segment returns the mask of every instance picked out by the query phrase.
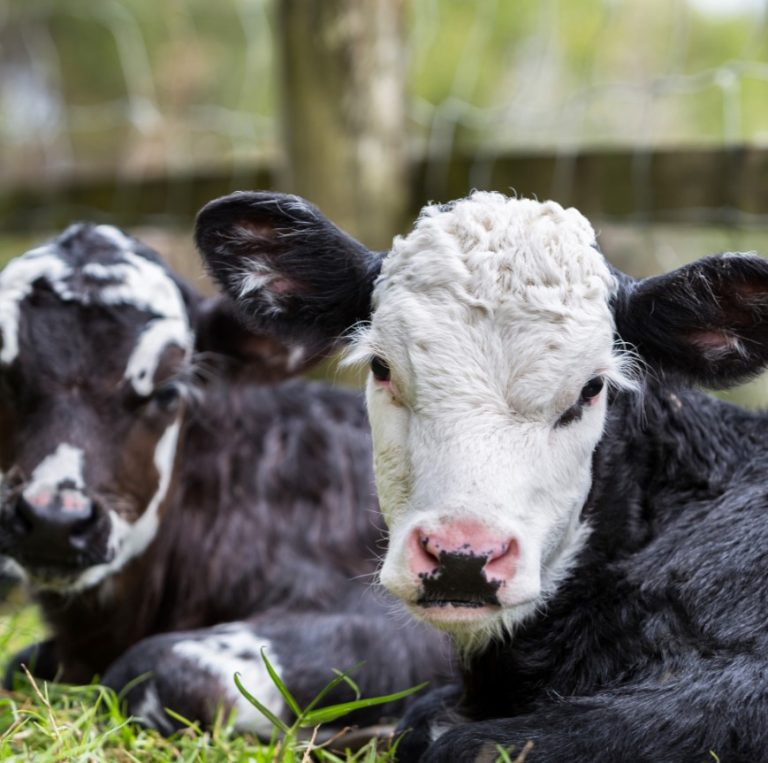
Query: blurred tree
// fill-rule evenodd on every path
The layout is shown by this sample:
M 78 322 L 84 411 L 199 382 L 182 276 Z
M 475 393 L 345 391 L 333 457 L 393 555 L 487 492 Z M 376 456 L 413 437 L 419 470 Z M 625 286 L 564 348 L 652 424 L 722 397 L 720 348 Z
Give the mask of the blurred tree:
M 388 248 L 394 233 L 402 229 L 408 204 L 404 35 L 404 9 L 402 0 L 277 0 L 277 49 L 281 58 L 279 97 L 281 102 L 282 128 L 286 155 L 282 187 L 302 195 L 319 205 L 329 217 L 373 247 Z

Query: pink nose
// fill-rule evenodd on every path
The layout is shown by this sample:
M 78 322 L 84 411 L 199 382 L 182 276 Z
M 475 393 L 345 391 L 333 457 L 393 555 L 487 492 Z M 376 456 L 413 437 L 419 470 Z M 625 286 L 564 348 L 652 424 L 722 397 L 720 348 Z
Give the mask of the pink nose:
M 486 527 L 474 522 L 460 521 L 443 526 L 434 531 L 427 531 L 417 527 L 411 534 L 409 545 L 409 560 L 411 571 L 418 576 L 423 577 L 432 575 L 443 567 L 463 558 L 485 559 L 482 570 L 487 580 L 503 582 L 511 580 L 515 573 L 519 556 L 519 546 L 517 541 L 512 537 L 503 538 Z

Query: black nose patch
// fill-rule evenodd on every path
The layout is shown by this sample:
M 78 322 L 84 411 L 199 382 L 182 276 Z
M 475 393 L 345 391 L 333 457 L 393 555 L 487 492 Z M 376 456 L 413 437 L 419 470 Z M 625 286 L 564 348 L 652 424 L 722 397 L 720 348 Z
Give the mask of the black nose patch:
M 491 605 L 499 606 L 497 593 L 502 581 L 488 581 L 484 570 L 488 557 L 484 555 L 477 555 L 452 552 L 441 552 L 438 561 L 438 567 L 430 573 L 421 573 L 422 589 L 417 604 L 426 607 L 452 605 L 466 607 L 479 607 Z

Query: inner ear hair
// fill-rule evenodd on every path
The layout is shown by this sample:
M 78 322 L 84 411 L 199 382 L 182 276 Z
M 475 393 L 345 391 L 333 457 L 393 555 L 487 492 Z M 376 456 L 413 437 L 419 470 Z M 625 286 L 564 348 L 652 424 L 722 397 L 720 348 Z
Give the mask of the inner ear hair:
M 276 337 L 283 341 L 296 342 L 326 350 L 339 341 L 354 324 L 369 317 L 371 291 L 381 265 L 381 254 L 373 252 L 335 226 L 314 206 L 296 196 L 263 192 L 238 192 L 209 203 L 199 212 L 196 225 L 196 242 L 210 272 L 236 302 L 239 312 L 249 327 Z

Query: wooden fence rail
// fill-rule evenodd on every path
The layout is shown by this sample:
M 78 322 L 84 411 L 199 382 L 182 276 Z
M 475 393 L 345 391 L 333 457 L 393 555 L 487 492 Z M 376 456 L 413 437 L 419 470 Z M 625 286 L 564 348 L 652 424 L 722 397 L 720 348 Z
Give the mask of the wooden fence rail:
M 641 150 L 593 150 L 574 153 L 459 154 L 445 160 L 418 160 L 411 167 L 411 197 L 408 205 L 412 217 L 427 200 L 444 201 L 465 195 L 469 189 L 478 187 L 554 199 L 577 207 L 592 218 L 607 220 L 732 225 L 768 224 L 768 149 L 750 146 L 726 147 Z M 216 170 L 157 177 L 64 178 L 34 182 L 24 187 L 0 188 L 0 233 L 56 229 L 76 219 L 106 220 L 127 227 L 151 224 L 188 227 L 197 209 L 208 200 L 236 189 L 255 188 L 276 189 L 276 171 L 271 166 L 256 166 L 227 171 Z

